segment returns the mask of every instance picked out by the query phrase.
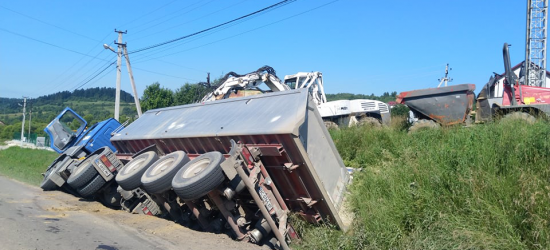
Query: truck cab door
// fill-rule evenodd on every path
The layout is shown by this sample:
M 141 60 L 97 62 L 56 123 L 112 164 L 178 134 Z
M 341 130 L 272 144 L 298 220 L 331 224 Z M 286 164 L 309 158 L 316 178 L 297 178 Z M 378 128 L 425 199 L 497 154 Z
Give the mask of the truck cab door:
M 85 129 L 87 125 L 87 123 L 84 119 L 71 109 L 67 107 L 53 120 L 48 125 L 44 130 L 50 137 L 50 147 L 56 151 L 56 152 L 61 153 L 66 149 L 73 145 L 78 139 Z

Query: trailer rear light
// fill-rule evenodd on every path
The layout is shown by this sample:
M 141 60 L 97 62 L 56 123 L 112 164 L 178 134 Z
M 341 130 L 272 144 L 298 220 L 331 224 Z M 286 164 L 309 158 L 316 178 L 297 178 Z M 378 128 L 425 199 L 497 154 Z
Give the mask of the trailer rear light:
M 101 162 L 112 172 L 116 171 L 116 169 L 108 159 L 105 155 L 101 155 L 100 158 Z
M 151 211 L 150 211 L 148 207 L 144 207 L 142 210 L 144 214 L 149 215 L 153 215 Z

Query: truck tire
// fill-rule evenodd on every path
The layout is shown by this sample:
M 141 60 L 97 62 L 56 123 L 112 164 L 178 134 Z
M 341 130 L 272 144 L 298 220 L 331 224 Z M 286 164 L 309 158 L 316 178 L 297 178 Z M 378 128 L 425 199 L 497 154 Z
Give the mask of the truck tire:
M 164 156 L 158 160 L 152 165 L 147 169 L 141 178 L 142 185 L 145 190 L 150 193 L 155 194 L 159 194 L 165 192 L 171 188 L 172 180 L 174 176 L 184 165 L 190 161 L 190 160 L 186 153 L 182 151 L 176 151 Z
M 160 158 L 157 155 L 155 151 L 151 151 L 141 154 L 133 159 L 128 163 L 120 170 L 116 176 L 116 181 L 121 188 L 125 190 L 130 191 L 139 187 L 142 185 L 141 179 L 145 171 Z
M 428 129 L 437 129 L 441 126 L 432 120 L 421 119 L 421 120 L 416 121 L 409 129 L 409 133 L 413 133 L 421 130 Z
M 77 192 L 84 198 L 90 198 L 100 190 L 106 183 L 106 182 L 101 175 L 97 174 L 92 180 L 81 188 L 77 189 Z
M 522 120 L 529 124 L 533 124 L 536 122 L 536 118 L 533 116 L 527 113 L 523 112 L 511 112 L 513 113 L 506 114 L 501 120 L 502 122 L 506 122 L 518 120 Z
M 225 177 L 222 169 L 220 165 L 225 159 L 220 152 L 215 151 L 213 152 L 205 153 L 192 160 L 177 172 L 172 181 L 172 186 L 177 195 L 184 200 L 192 200 L 200 198 L 216 188 L 224 181 Z
M 55 173 L 57 169 L 61 166 L 61 164 L 66 156 L 64 153 L 57 158 L 53 161 L 53 163 L 49 166 L 44 174 L 44 176 L 43 180 L 40 185 L 40 189 L 41 188 L 45 191 L 52 190 L 56 189 L 58 187 L 51 179 L 51 174 Z
M 92 163 L 97 157 L 93 156 L 87 158 L 76 167 L 67 180 L 67 182 L 72 188 L 77 189 L 81 188 L 87 184 L 91 180 L 99 174 Z

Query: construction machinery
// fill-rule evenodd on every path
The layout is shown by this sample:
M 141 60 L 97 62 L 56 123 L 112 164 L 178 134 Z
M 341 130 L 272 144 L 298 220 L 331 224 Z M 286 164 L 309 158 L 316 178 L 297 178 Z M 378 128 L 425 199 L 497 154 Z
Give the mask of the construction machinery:
M 500 75 L 495 74 L 483 88 L 480 92 L 477 98 L 477 102 L 476 121 L 491 121 L 495 115 L 512 117 L 517 116 L 527 120 L 534 121 L 534 116 L 541 115 L 550 115 L 550 88 L 535 86 L 525 85 L 527 78 L 525 72 L 528 65 L 524 62 L 520 69 L 520 64 L 512 68 L 510 62 L 510 58 L 508 44 L 505 43 L 503 47 L 503 54 L 505 73 Z M 545 70 L 545 78 L 549 78 L 550 74 Z M 518 74 L 514 73 L 514 69 L 520 73 Z
M 505 43 L 503 47 L 504 74 L 495 74 L 483 88 L 477 96 L 475 122 L 485 122 L 490 121 L 497 117 L 512 119 L 518 118 L 533 123 L 536 116 L 550 116 L 550 88 L 526 85 L 525 63 L 511 67 L 508 44 Z M 398 96 L 396 101 L 409 107 L 411 111 L 410 120 L 412 124 L 410 131 L 416 130 L 422 127 L 436 127 L 442 125 L 465 124 L 469 122 L 473 104 L 475 84 L 461 84 L 444 87 L 401 92 Z M 550 77 L 550 73 L 546 72 L 546 78 Z
M 228 73 L 221 81 L 221 84 L 212 92 L 206 95 L 201 102 L 252 95 L 270 92 L 286 91 L 292 89 L 308 89 L 319 111 L 321 116 L 327 127 L 347 127 L 366 123 L 376 125 L 382 124 L 387 125 L 390 123 L 390 110 L 387 104 L 379 101 L 366 99 L 348 100 L 327 101 L 323 84 L 323 77 L 321 72 L 300 72 L 296 74 L 285 76 L 283 82 L 277 77 L 272 67 L 265 66 L 255 71 L 244 75 L 239 75 L 233 72 Z M 269 89 L 260 89 L 263 82 Z

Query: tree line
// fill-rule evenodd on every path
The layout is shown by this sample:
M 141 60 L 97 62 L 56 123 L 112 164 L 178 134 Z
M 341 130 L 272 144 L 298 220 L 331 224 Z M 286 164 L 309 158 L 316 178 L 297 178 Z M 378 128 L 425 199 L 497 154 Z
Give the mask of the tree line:
M 39 97 L 28 101 L 27 106 L 27 121 L 32 114 L 31 133 L 36 133 L 40 136 L 46 136 L 42 129 L 66 107 L 70 107 L 82 116 L 91 125 L 100 121 L 113 117 L 115 92 L 115 88 L 98 87 L 86 89 L 81 89 L 73 91 L 64 91 Z M 222 81 L 223 77 L 219 77 L 210 84 L 199 83 L 195 84 L 185 83 L 180 88 L 173 90 L 163 87 L 157 82 L 147 86 L 142 95 L 140 102 L 143 112 L 152 109 L 194 103 L 198 102 Z M 0 138 L 11 139 L 15 133 L 20 133 L 22 120 L 22 99 L 14 98 L 0 98 Z M 326 94 L 328 101 L 338 100 L 365 99 L 379 100 L 383 102 L 395 101 L 397 92 L 390 92 L 384 92 L 382 96 L 348 93 Z M 121 103 L 120 122 L 128 120 L 131 122 L 137 118 L 133 95 L 121 90 Z M 28 133 L 28 124 L 25 124 L 25 133 Z

